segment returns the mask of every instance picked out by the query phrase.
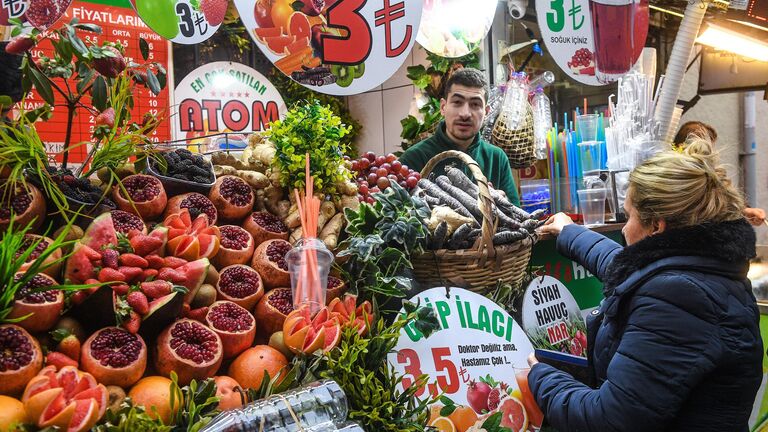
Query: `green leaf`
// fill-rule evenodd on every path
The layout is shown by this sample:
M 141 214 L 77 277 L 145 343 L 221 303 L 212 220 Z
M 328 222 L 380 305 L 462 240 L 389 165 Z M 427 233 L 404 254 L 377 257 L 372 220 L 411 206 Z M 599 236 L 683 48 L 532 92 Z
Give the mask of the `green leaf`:
M 13 106 L 14 103 L 11 97 L 3 95 L 0 95 L 0 107 L 6 108 L 9 107 Z
M 78 93 L 83 93 L 89 84 L 94 74 L 94 70 L 90 69 L 86 69 L 84 74 L 79 72 L 79 78 L 76 87 Z
M 22 29 L 19 27 L 13 27 L 12 31 L 11 32 L 11 38 L 16 37 L 22 34 Z
M 87 31 L 98 34 L 102 34 L 102 28 L 99 26 L 95 24 L 83 23 L 82 24 L 78 23 L 79 24 L 74 24 L 72 27 L 82 30 Z
M 140 38 L 139 42 L 141 55 L 144 61 L 147 61 L 149 57 L 149 45 L 147 41 L 143 38 Z
M 46 77 L 40 72 L 34 68 L 29 67 L 30 77 L 35 88 L 42 98 L 46 102 L 51 105 L 55 105 L 53 90 L 50 83 Z
M 75 51 L 75 55 L 81 60 L 89 58 L 89 50 L 80 38 L 76 35 L 74 30 L 70 26 L 69 31 L 68 38 L 71 44 Z
M 94 106 L 97 110 L 102 111 L 107 108 L 107 85 L 105 79 L 100 75 L 95 78 L 91 91 L 92 101 Z
M 452 405 L 446 405 L 442 407 L 439 413 L 441 417 L 446 417 L 450 415 L 455 411 L 456 407 L 457 406 L 450 404 Z M 443 397 L 445 396 L 441 396 L 441 398 Z
M 152 71 L 148 70 L 147 73 L 147 83 L 151 91 L 156 95 L 160 93 L 162 89 L 159 81 L 156 75 Z

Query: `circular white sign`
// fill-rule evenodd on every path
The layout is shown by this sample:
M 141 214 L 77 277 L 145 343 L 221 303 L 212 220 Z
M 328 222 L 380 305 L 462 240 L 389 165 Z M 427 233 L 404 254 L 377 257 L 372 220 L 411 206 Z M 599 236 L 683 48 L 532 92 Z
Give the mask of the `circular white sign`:
M 184 44 L 195 44 L 203 42 L 211 37 L 218 29 L 224 20 L 228 6 L 228 0 L 130 0 L 133 6 L 139 16 L 145 24 L 162 37 L 175 43 Z
M 237 134 L 226 138 L 224 142 L 209 142 L 209 149 L 216 147 L 236 148 L 246 146 L 248 134 L 266 129 L 271 122 L 282 117 L 286 111 L 286 106 L 279 92 L 265 77 L 255 70 L 243 64 L 227 62 L 213 62 L 200 67 L 188 74 L 176 87 L 174 92 L 173 125 L 174 139 L 186 139 L 192 141 L 200 137 L 213 134 L 227 132 Z M 202 144 L 197 141 L 192 144 Z
M 293 11 L 294 0 L 234 0 L 241 18 L 248 32 L 265 55 L 281 71 L 306 87 L 319 92 L 336 95 L 351 95 L 364 92 L 381 84 L 397 71 L 409 54 L 416 39 L 422 12 L 422 0 L 376 0 L 305 0 L 300 10 Z
M 535 348 L 565 352 L 586 358 L 586 328 L 580 308 L 571 293 L 563 283 L 551 276 L 536 277 L 529 285 L 524 295 L 522 306 L 522 325 Z
M 453 58 L 465 56 L 479 47 L 491 27 L 499 0 L 425 0 L 417 42 L 427 50 L 442 57 Z

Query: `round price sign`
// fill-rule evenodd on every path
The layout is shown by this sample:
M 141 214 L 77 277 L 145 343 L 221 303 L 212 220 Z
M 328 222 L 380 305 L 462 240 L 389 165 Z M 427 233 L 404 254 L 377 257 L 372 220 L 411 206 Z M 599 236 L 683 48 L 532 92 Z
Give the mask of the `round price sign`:
M 543 276 L 535 279 L 530 283 L 524 295 L 522 306 L 522 326 L 536 349 L 542 349 L 568 353 L 585 358 L 587 354 L 586 326 L 580 308 L 569 290 L 562 282 L 551 276 Z
M 379 85 L 395 73 L 409 54 L 418 33 L 423 0 L 234 0 L 243 23 L 256 44 L 278 69 L 299 83 L 315 91 L 336 95 L 349 95 L 361 93 Z
M 62 18 L 72 2 L 72 0 L 55 0 L 50 1 L 26 0 L 2 0 L 0 3 L 0 26 L 3 26 L 2 31 L 2 40 L 10 39 L 10 30 L 6 27 L 11 25 L 10 20 L 17 19 L 30 24 L 31 26 L 43 31 L 52 27 Z
M 197 44 L 209 39 L 217 30 L 224 20 L 228 6 L 228 0 L 131 0 L 132 5 L 147 26 L 164 38 L 180 44 Z
M 506 311 L 487 298 L 464 289 L 452 288 L 448 297 L 445 288 L 438 287 L 427 290 L 414 297 L 411 302 L 433 308 L 439 321 L 441 328 L 425 339 L 412 322 L 402 330 L 397 346 L 388 359 L 398 373 L 405 374 L 402 384 L 404 388 L 410 387 L 421 373 L 429 375 L 429 383 L 416 394 L 423 399 L 443 393 L 457 405 L 472 405 L 477 393 L 477 382 L 494 383 L 510 391 L 518 387 L 514 368 L 528 368 L 527 357 L 534 350 L 522 329 Z

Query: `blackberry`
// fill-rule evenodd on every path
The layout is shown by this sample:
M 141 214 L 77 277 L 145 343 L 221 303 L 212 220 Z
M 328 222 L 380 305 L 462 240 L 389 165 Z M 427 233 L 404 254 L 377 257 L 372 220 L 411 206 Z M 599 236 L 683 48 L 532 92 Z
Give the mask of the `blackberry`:
M 183 158 L 188 158 L 192 157 L 192 152 L 187 149 L 177 149 L 175 152 L 175 153 Z
M 210 181 L 209 179 L 205 177 L 195 176 L 192 181 L 196 182 L 197 183 L 210 183 Z

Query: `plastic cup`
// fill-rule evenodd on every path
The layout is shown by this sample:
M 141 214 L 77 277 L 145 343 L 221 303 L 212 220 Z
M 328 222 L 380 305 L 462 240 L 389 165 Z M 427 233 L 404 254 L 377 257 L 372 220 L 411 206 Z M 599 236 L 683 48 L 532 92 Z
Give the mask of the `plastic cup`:
M 604 146 L 604 142 L 596 141 L 584 141 L 578 144 L 579 153 L 581 164 L 582 174 L 584 175 L 589 173 L 593 173 L 601 169 L 602 153 Z
M 580 211 L 583 217 L 584 225 L 595 225 L 604 224 L 605 218 L 605 203 L 607 190 L 604 188 L 599 189 L 593 189 L 577 190 L 578 195 Z
M 333 253 L 327 248 L 323 242 L 316 238 L 306 238 L 298 241 L 294 247 L 287 253 L 285 258 L 290 276 L 294 308 L 298 308 L 303 305 L 309 305 L 311 314 L 317 313 L 326 303 L 327 279 L 334 257 Z
M 591 141 L 597 141 L 597 136 L 598 114 L 584 114 L 582 115 L 577 115 L 576 118 L 577 126 L 582 142 Z
M 532 426 L 538 430 L 542 425 L 544 416 L 537 404 L 528 384 L 528 375 L 530 371 L 530 368 L 523 368 L 513 367 L 515 374 L 515 378 L 521 393 L 522 401 L 524 407 L 527 413 L 530 424 Z

